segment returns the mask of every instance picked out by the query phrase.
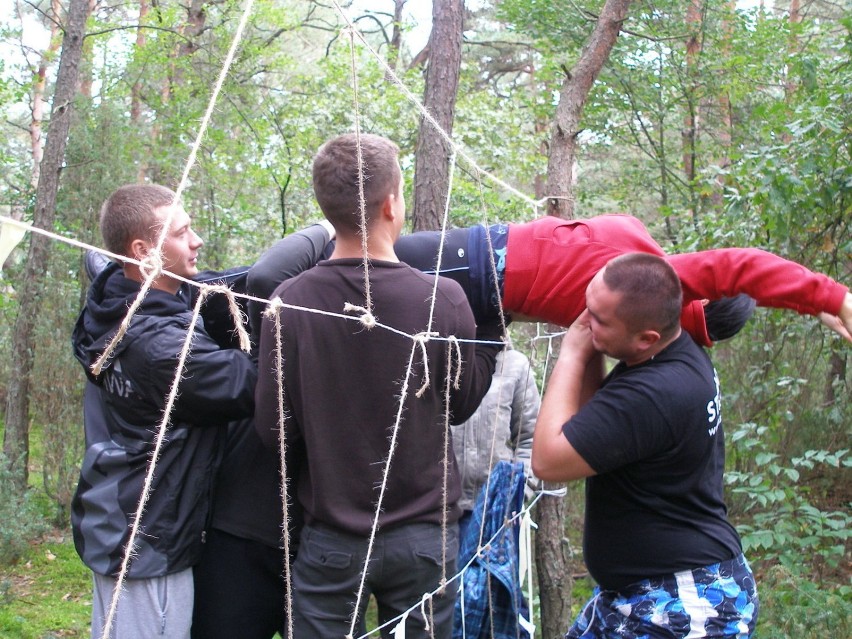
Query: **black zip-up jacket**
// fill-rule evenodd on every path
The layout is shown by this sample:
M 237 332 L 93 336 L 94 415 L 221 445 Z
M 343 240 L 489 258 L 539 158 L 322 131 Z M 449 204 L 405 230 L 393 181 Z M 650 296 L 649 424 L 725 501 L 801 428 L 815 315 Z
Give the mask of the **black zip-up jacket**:
M 193 293 L 187 286 L 176 295 L 151 289 L 107 365 L 97 377 L 92 374 L 91 366 L 104 350 L 140 290 L 140 283 L 125 278 L 119 265 L 111 264 L 95 278 L 72 335 L 73 348 L 88 377 L 84 398 L 86 451 L 72 505 L 72 528 L 77 552 L 95 574 L 115 575 L 120 568 L 167 399 L 192 316 L 190 304 Z M 223 450 L 227 423 L 253 414 L 256 366 L 243 351 L 220 347 L 206 330 L 203 320 L 198 322 L 167 432 L 159 454 L 128 577 L 149 578 L 176 572 L 192 566 L 198 560 L 210 509 L 212 487 Z

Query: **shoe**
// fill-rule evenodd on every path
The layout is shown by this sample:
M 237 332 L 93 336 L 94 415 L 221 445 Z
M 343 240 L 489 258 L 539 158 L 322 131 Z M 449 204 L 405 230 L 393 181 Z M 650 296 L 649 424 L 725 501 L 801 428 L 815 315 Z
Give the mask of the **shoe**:
M 84 267 L 90 282 L 94 281 L 98 274 L 104 270 L 111 262 L 111 260 L 99 252 L 87 250 L 84 257 Z

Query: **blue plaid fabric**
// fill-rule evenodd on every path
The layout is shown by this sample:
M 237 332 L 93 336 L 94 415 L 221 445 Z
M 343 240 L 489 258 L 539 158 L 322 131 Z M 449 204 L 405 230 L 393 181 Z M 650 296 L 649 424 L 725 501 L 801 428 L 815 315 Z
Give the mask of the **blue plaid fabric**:
M 566 639 L 666 639 L 725 638 L 748 639 L 753 633 L 759 609 L 759 603 L 753 574 L 744 556 L 740 556 L 724 562 L 655 579 L 644 580 L 619 591 L 596 589 L 593 597 L 565 636 Z
M 483 545 L 487 543 L 503 526 L 506 520 L 523 508 L 525 478 L 523 464 L 518 462 L 499 461 L 492 471 L 489 482 L 484 486 L 477 497 L 469 524 L 460 540 L 458 564 L 460 569 L 476 556 L 473 562 L 461 577 L 460 593 L 455 606 L 453 638 L 458 639 L 524 639 L 530 636 L 518 623 L 519 613 L 528 618 L 527 605 L 521 590 L 519 575 L 518 522 L 504 528 L 497 537 L 477 557 L 481 528 Z

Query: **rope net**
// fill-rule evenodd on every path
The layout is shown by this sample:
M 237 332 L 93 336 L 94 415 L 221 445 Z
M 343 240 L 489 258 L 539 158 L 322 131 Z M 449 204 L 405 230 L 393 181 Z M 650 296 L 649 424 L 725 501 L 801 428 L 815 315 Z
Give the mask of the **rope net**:
M 5 236 L 11 238 L 5 250 L 11 251 L 27 232 L 43 235 L 49 239 L 139 266 L 144 278 L 141 289 L 112 340 L 91 368 L 97 375 L 110 359 L 155 280 L 162 274 L 200 289 L 184 344 L 179 356 L 161 420 L 156 429 L 154 451 L 150 460 L 105 624 L 100 636 L 109 637 L 128 569 L 133 558 L 139 534 L 143 534 L 145 511 L 161 447 L 165 439 L 187 359 L 191 354 L 192 342 L 201 307 L 208 296 L 218 294 L 226 295 L 242 351 L 250 351 L 250 342 L 236 298 L 266 304 L 265 316 L 275 323 L 277 339 L 277 371 L 279 391 L 280 485 L 285 518 L 282 523 L 285 554 L 289 557 L 288 510 L 285 487 L 289 480 L 286 469 L 282 380 L 280 313 L 282 308 L 334 317 L 342 321 L 359 321 L 369 330 L 384 330 L 396 333 L 412 340 L 407 371 L 400 383 L 398 411 L 393 425 L 364 566 L 352 614 L 348 639 L 354 639 L 358 612 L 366 595 L 365 582 L 398 434 L 401 427 L 404 402 L 409 393 L 412 368 L 418 356 L 426 363 L 426 343 L 431 340 L 447 341 L 448 373 L 445 380 L 426 380 L 414 393 L 419 397 L 430 384 L 442 383 L 445 394 L 444 439 L 444 501 L 442 531 L 445 565 L 448 503 L 447 484 L 452 451 L 448 399 L 453 384 L 452 371 L 461 372 L 459 341 L 455 336 L 440 337 L 431 330 L 444 242 L 450 216 L 450 204 L 457 159 L 462 159 L 477 180 L 487 179 L 528 204 L 535 215 L 550 196 L 534 200 L 484 169 L 448 134 L 373 48 L 336 1 L 331 1 L 344 23 L 351 49 L 354 126 L 356 136 L 361 135 L 356 45 L 360 45 L 379 63 L 388 79 L 445 141 L 451 150 L 449 178 L 441 227 L 441 235 L 428 326 L 423 332 L 411 335 L 376 320 L 372 313 L 372 297 L 366 248 L 366 206 L 363 190 L 364 177 L 359 145 L 359 207 L 364 256 L 364 305 L 348 304 L 338 313 L 285 304 L 277 298 L 271 300 L 234 292 L 225 286 L 200 283 L 174 274 L 162 268 L 162 250 L 174 211 L 172 206 L 158 237 L 154 254 L 140 261 L 120 256 L 93 245 L 47 231 L 5 216 L 0 216 Z M 389 626 L 397 639 L 405 639 L 405 621 L 411 613 L 420 610 L 429 627 L 431 599 L 462 576 L 498 536 L 511 526 L 520 528 L 520 579 L 530 605 L 535 601 L 532 581 L 531 530 L 535 527 L 530 512 L 543 494 L 562 495 L 564 491 L 539 491 L 523 510 L 503 513 L 504 526 L 488 539 L 484 539 L 484 527 L 479 530 L 479 552 L 453 575 L 443 575 L 439 586 L 398 617 L 360 636 L 374 636 Z M 254 4 L 254 0 L 246 0 L 241 18 L 201 123 L 176 192 L 175 203 L 179 202 L 214 110 L 216 101 L 234 58 Z M 286 561 L 284 574 L 287 595 L 288 639 L 293 638 L 290 561 Z M 532 638 L 534 631 L 531 612 L 528 619 L 521 619 L 522 626 Z M 493 429 L 489 459 L 495 460 L 496 429 Z M 489 251 L 492 274 L 496 282 L 497 272 L 493 251 Z M 534 338 L 548 340 L 547 359 L 552 356 L 551 335 Z M 501 322 L 506 335 L 506 319 L 501 312 Z

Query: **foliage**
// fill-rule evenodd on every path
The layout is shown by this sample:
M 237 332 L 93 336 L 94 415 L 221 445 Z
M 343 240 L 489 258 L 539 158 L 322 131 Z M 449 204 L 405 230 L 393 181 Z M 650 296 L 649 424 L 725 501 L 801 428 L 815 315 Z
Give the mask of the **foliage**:
M 32 550 L 27 561 L 0 572 L 0 626 L 3 630 L 2 637 L 10 639 L 48 639 L 54 637 L 63 637 L 69 639 L 83 639 L 89 637 L 91 610 L 91 573 L 79 560 L 69 535 L 51 534 Z
M 36 501 L 34 492 L 30 490 L 21 495 L 17 491 L 5 460 L 5 456 L 0 452 L 0 566 L 9 565 L 21 559 L 26 553 L 29 547 L 29 543 L 47 528 Z
M 846 583 L 833 587 L 825 587 L 789 571 L 785 565 L 775 565 L 758 576 L 758 588 L 760 600 L 760 610 L 755 639 L 821 639 L 827 637 L 849 637 L 852 630 L 852 588 Z
M 835 571 L 843 565 L 847 554 L 847 546 L 852 534 L 852 515 L 841 509 L 824 510 L 813 504 L 809 487 L 800 485 L 803 469 L 812 470 L 818 467 L 838 470 L 852 468 L 852 458 L 847 457 L 849 451 L 845 449 L 834 452 L 822 450 L 807 450 L 801 457 L 794 457 L 785 463 L 778 454 L 771 451 L 763 439 L 769 429 L 749 422 L 735 430 L 730 439 L 731 444 L 754 461 L 754 470 L 730 472 L 725 476 L 733 495 L 742 497 L 741 507 L 749 522 L 738 525 L 746 556 L 759 557 L 762 562 L 778 562 L 798 577 Z
M 677 251 L 747 245 L 773 250 L 846 282 L 852 257 L 852 161 L 849 141 L 852 128 L 852 19 L 837 5 L 816 0 L 801 24 L 792 25 L 785 14 L 756 9 L 730 13 L 727 0 L 703 1 L 697 56 L 688 60 L 686 3 L 634 3 L 623 31 L 585 106 L 576 195 L 580 217 L 622 209 L 642 218 L 665 247 Z M 741 336 L 712 350 L 725 389 L 729 444 L 731 507 L 761 578 L 763 605 L 759 635 L 808 637 L 802 622 L 814 621 L 816 636 L 849 636 L 848 545 L 848 470 L 850 349 L 808 319 L 759 309 Z M 361 44 L 354 46 L 358 96 L 355 100 L 350 42 L 335 11 L 312 1 L 258 0 L 187 184 L 184 199 L 206 244 L 201 254 L 207 268 L 249 263 L 274 239 L 319 218 L 310 180 L 311 157 L 325 138 L 353 128 L 356 116 L 362 130 L 386 135 L 399 143 L 409 198 L 420 113 Z M 90 96 L 79 95 L 57 205 L 58 232 L 98 245 L 98 206 L 117 185 L 144 178 L 177 185 L 242 9 L 238 2 L 204 3 L 204 29 L 193 33 L 183 2 L 161 0 L 145 19 L 144 43 L 136 45 L 137 4 L 99 4 L 88 28 Z M 540 214 L 530 203 L 546 170 L 548 141 L 560 86 L 581 52 L 604 0 L 503 0 L 477 3 L 467 26 L 454 138 L 478 166 L 529 197 L 519 197 L 459 158 L 452 188 L 451 225 L 462 226 L 486 220 L 518 221 Z M 85 285 L 78 249 L 55 250 L 47 276 L 52 292 L 39 319 L 33 406 L 33 460 L 44 472 L 37 492 L 51 495 L 53 519 L 64 517 L 81 452 L 80 371 L 67 345 Z M 25 20 L 11 19 L 0 25 L 0 40 L 11 54 L 0 60 L 1 204 L 32 214 L 31 159 L 27 127 L 37 51 L 22 42 L 21 26 L 43 20 L 37 6 L 15 2 Z M 0 348 L 8 352 L 25 244 L 16 251 L 0 282 Z M 414 96 L 422 95 L 423 68 L 403 69 L 410 53 L 403 45 L 399 76 Z M 698 127 L 688 150 L 683 133 L 688 117 L 698 115 Z M 696 175 L 689 180 L 683 164 L 685 149 L 695 157 Z M 387 43 L 378 32 L 368 36 L 373 48 L 385 55 Z M 569 536 L 575 544 L 582 518 L 572 511 Z M 21 525 L 27 518 L 0 516 L 0 529 Z M 0 400 L 11 371 L 0 365 Z

